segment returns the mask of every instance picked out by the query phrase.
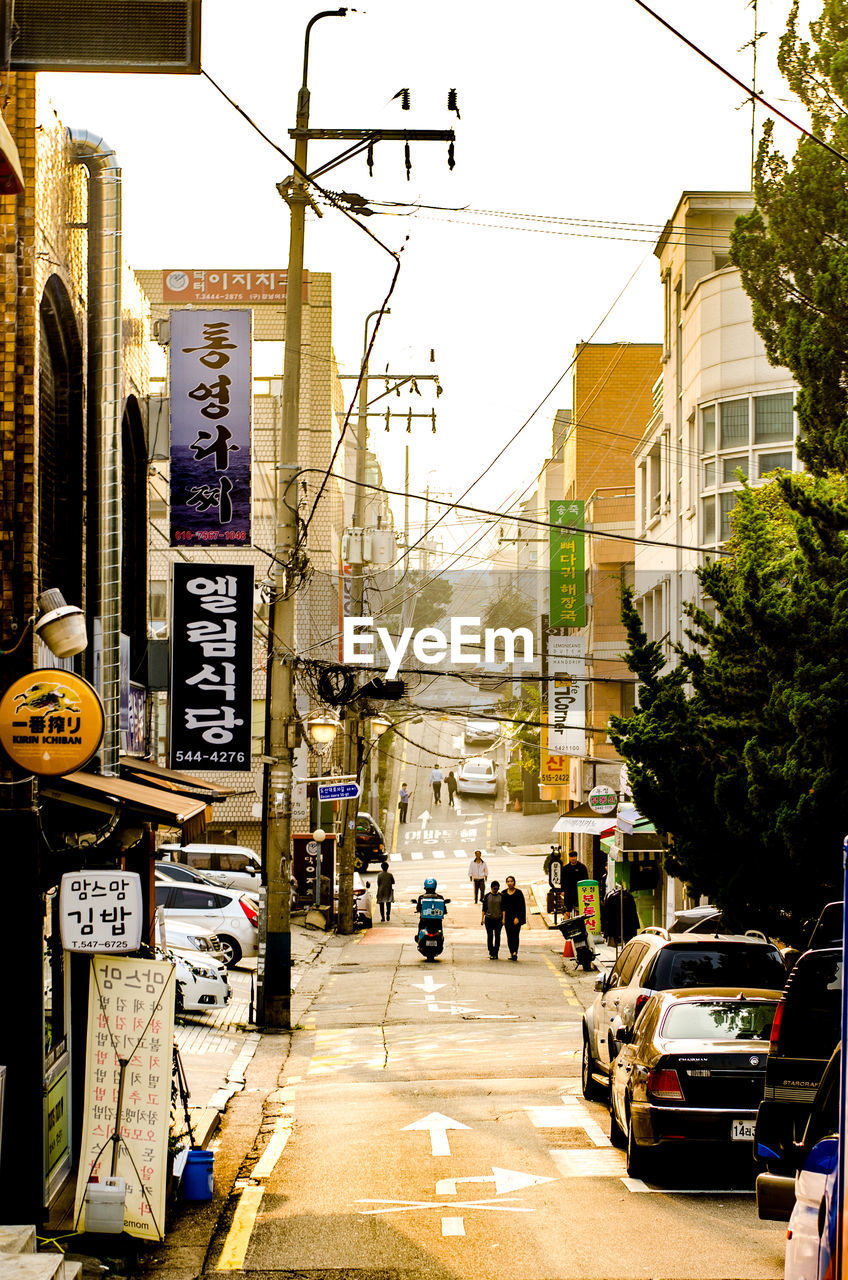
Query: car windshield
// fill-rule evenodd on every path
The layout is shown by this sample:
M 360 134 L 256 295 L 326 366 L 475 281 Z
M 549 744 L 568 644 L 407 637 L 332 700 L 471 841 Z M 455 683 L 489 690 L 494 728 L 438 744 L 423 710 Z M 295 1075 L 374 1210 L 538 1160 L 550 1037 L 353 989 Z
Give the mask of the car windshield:
M 664 1039 L 703 1040 L 769 1040 L 777 1001 L 726 1000 L 722 1001 L 686 1002 L 670 1006 L 659 1029 Z
M 717 941 L 697 946 L 670 945 L 663 948 L 658 956 L 656 969 L 650 984 L 655 989 L 670 989 L 682 987 L 731 987 L 782 990 L 786 979 L 785 967 L 777 948 L 759 943 L 723 943 Z
M 493 771 L 493 765 L 488 761 L 468 761 L 463 766 L 463 772 L 468 775 L 473 775 L 490 776 Z

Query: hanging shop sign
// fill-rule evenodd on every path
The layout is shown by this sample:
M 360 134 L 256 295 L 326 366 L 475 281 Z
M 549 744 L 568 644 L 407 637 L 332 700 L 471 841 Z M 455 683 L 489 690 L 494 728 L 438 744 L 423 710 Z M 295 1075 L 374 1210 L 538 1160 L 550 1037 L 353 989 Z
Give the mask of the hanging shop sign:
M 170 546 L 213 546 L 250 545 L 251 538 L 252 310 L 171 310 L 170 315 Z
M 62 670 L 45 668 L 36 670 L 14 682 L 0 699 L 0 743 L 16 765 L 38 776 L 60 776 L 82 768 L 97 750 L 102 739 L 105 723 L 103 706 L 94 688 L 79 676 Z
M 131 872 L 77 871 L 62 875 L 59 905 L 62 948 L 69 951 L 95 953 L 119 953 L 136 951 L 141 944 L 143 917 L 142 890 L 140 876 Z
M 207 304 L 211 302 L 250 303 L 285 303 L 287 295 L 287 270 L 278 268 L 236 269 L 165 269 L 162 274 L 162 302 L 189 305 Z M 303 303 L 309 301 L 309 272 L 303 271 Z
M 582 500 L 553 501 L 549 505 L 549 570 L 550 604 L 549 627 L 583 628 L 586 624 L 585 589 L 585 536 L 583 532 L 585 504 Z
M 586 756 L 586 673 L 585 640 L 583 636 L 548 636 L 547 720 L 548 724 L 547 745 L 549 752 L 567 756 Z
M 138 958 L 103 956 L 93 959 L 90 973 L 83 1125 L 74 1215 L 74 1231 L 85 1231 L 85 1195 L 89 1181 L 114 1176 L 126 1180 L 124 1232 L 154 1242 L 164 1238 L 167 1150 L 170 1120 L 175 977 L 172 963 Z M 112 1169 L 115 1134 L 118 1139 L 117 1168 Z
M 608 814 L 617 808 L 618 800 L 617 793 L 607 786 L 600 785 L 592 789 L 587 796 L 588 805 L 596 814 Z
M 253 657 L 253 565 L 192 564 L 181 562 L 173 565 L 170 710 L 170 764 L 173 769 L 189 765 L 212 771 L 242 771 L 251 768 L 252 665 Z

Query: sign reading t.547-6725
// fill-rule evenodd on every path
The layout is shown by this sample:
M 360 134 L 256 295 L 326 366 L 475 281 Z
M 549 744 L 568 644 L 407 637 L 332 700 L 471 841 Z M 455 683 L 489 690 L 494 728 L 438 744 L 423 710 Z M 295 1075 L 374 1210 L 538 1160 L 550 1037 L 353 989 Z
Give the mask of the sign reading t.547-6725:
M 81 769 L 99 747 L 104 732 L 104 713 L 102 704 L 94 688 L 78 675 L 59 669 L 40 669 L 20 678 L 8 688 L 0 701 L 0 742 L 14 763 L 36 775 L 59 776 Z
M 172 767 L 191 765 L 204 770 L 246 770 L 250 768 L 252 690 L 253 602 L 253 565 L 208 563 L 178 563 L 173 566 L 173 594 L 171 652 L 170 759 Z

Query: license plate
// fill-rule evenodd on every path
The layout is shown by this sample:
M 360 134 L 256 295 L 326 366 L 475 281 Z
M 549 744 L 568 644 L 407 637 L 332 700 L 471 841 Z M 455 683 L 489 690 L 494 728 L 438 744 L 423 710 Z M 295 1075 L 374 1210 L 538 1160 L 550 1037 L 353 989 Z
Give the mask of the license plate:
M 755 1124 L 753 1120 L 733 1120 L 731 1123 L 731 1140 L 753 1141 Z

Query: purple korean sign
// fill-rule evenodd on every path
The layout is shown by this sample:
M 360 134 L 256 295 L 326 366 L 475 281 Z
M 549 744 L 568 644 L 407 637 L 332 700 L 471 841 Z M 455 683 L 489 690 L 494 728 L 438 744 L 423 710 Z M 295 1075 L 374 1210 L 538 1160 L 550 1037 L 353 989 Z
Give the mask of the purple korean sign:
M 182 562 L 173 564 L 169 756 L 172 769 L 191 765 L 204 770 L 242 771 L 251 768 L 253 625 L 253 566 L 203 562 L 194 564 Z
M 251 364 L 252 311 L 215 309 L 176 309 L 170 312 L 170 546 L 199 545 L 249 545 L 251 540 L 251 429 L 252 393 Z

